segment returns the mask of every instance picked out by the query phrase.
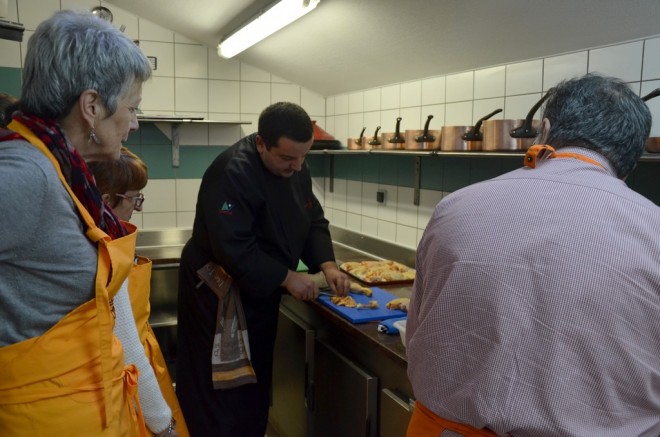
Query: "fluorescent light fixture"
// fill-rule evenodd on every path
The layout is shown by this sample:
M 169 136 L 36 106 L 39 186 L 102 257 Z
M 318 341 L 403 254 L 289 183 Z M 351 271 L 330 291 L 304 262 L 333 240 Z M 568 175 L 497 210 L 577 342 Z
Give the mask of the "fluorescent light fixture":
M 218 46 L 218 55 L 224 58 L 230 58 L 238 54 L 289 24 L 311 11 L 317 6 L 320 0 L 281 0 L 256 18 L 221 42 Z

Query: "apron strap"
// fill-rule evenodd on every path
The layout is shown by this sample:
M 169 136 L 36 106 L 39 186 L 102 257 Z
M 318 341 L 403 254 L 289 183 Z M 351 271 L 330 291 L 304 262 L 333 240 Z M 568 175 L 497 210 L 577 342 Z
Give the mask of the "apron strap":
M 538 160 L 544 160 L 554 158 L 574 158 L 600 167 L 605 168 L 602 164 L 595 160 L 583 155 L 575 153 L 561 152 L 560 153 L 556 152 L 554 148 L 548 145 L 532 145 L 527 151 L 524 160 L 524 165 L 531 168 L 535 168 Z
M 100 279 L 97 276 L 96 293 L 97 308 L 107 308 L 107 311 L 98 311 L 98 319 L 101 355 L 101 364 L 104 388 L 103 393 L 104 403 L 103 407 L 107 426 L 111 423 L 118 412 L 110 411 L 111 399 L 112 369 L 112 324 L 109 297 L 98 292 Z M 8 128 L 18 133 L 39 150 L 50 160 L 58 174 L 60 180 L 74 202 L 80 214 L 87 226 L 86 237 L 95 244 L 101 241 L 110 242 L 111 238 L 104 231 L 97 227 L 92 217 L 73 192 L 63 175 L 59 163 L 51 152 L 37 136 L 24 125 L 13 119 Z

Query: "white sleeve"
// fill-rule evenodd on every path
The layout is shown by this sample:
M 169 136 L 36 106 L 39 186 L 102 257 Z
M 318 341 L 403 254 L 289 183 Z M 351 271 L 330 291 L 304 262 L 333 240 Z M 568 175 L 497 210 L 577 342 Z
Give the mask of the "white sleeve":
M 144 347 L 140 341 L 128 293 L 128 279 L 126 279 L 114 299 L 114 304 L 116 316 L 114 332 L 122 343 L 124 349 L 125 363 L 134 363 L 138 368 L 140 373 L 138 381 L 138 395 L 145 421 L 150 430 L 155 433 L 161 432 L 168 428 L 172 415 L 171 410 L 163 396 L 152 367 L 146 356 Z

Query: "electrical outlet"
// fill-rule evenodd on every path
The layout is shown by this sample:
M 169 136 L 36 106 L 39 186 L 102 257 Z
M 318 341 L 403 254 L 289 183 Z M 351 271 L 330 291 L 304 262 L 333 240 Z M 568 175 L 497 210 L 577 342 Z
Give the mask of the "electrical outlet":
M 380 203 L 384 204 L 386 201 L 386 191 L 382 190 L 378 190 L 377 193 L 376 199 L 378 203 Z

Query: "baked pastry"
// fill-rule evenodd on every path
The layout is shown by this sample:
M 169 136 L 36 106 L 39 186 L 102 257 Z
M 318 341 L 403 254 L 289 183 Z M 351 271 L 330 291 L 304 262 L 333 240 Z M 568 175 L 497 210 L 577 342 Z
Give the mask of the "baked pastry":
M 367 287 L 365 287 L 355 282 L 351 281 L 350 286 L 350 292 L 356 294 L 362 294 L 368 297 L 371 297 L 373 293 L 371 289 Z
M 345 262 L 340 265 L 340 269 L 360 280 L 367 283 L 382 283 L 391 282 L 412 281 L 415 277 L 415 270 L 395 261 L 387 260 L 381 261 L 365 261 Z
M 386 308 L 392 310 L 398 310 L 402 311 L 407 312 L 410 304 L 410 299 L 408 298 L 396 298 L 386 303 Z
M 353 308 L 357 307 L 357 303 L 354 299 L 354 298 L 348 295 L 344 296 L 334 296 L 330 297 L 330 301 L 334 304 L 338 306 L 344 306 L 348 308 Z

